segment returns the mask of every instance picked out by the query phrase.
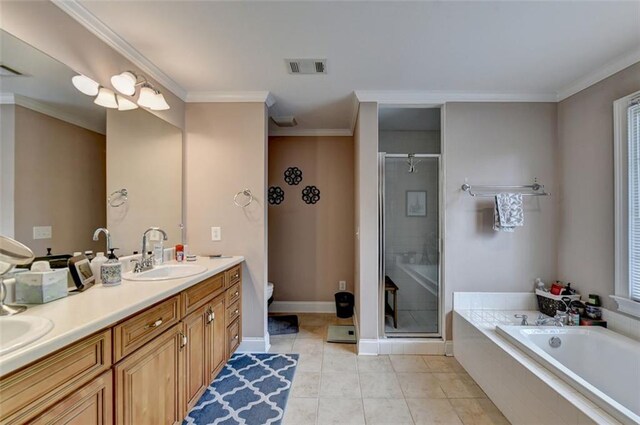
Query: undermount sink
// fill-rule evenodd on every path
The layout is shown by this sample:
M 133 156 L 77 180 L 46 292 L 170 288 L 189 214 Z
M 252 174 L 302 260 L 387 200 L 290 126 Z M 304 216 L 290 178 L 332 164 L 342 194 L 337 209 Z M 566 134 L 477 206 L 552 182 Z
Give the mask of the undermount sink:
M 0 356 L 8 353 L 22 347 L 35 341 L 47 334 L 53 327 L 53 323 L 49 320 L 45 318 L 33 316 L 26 316 L 16 315 L 18 316 L 0 317 Z
M 165 265 L 155 266 L 153 269 L 138 273 L 130 272 L 123 274 L 123 279 L 134 281 L 156 281 L 181 278 L 192 276 L 203 273 L 208 269 L 202 265 L 179 264 L 174 264 L 172 265 Z

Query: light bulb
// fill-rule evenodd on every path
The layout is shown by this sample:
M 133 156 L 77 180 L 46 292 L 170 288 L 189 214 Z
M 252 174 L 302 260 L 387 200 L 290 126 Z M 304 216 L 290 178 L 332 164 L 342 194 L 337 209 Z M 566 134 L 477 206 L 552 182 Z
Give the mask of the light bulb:
M 72 78 L 72 82 L 75 87 L 81 92 L 86 95 L 92 96 L 96 96 L 99 91 L 99 84 L 93 80 L 83 75 L 77 75 Z
M 109 89 L 104 87 L 100 87 L 98 94 L 95 98 L 94 103 L 107 108 L 118 108 L 118 104 L 116 100 L 115 93 Z
M 118 106 L 118 110 L 120 111 L 124 111 L 133 110 L 138 108 L 138 105 L 130 100 L 122 96 L 118 95 L 116 95 Z
M 123 94 L 131 96 L 135 93 L 135 85 L 137 81 L 137 77 L 131 71 L 126 71 L 111 77 L 111 82 L 114 88 L 119 92 Z

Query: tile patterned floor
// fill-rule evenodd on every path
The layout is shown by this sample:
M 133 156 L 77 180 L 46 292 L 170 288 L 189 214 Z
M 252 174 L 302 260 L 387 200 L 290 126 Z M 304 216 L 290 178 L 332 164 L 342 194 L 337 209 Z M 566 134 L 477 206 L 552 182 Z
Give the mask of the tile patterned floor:
M 351 324 L 351 320 L 344 320 L 328 314 L 298 314 L 300 322 L 300 333 L 271 337 L 271 352 L 288 353 L 301 353 L 285 415 L 283 425 L 327 425 L 331 424 L 406 425 L 509 425 L 507 420 L 456 360 L 452 357 L 396 355 L 384 356 L 356 356 L 355 345 L 326 343 L 326 327 L 331 324 Z

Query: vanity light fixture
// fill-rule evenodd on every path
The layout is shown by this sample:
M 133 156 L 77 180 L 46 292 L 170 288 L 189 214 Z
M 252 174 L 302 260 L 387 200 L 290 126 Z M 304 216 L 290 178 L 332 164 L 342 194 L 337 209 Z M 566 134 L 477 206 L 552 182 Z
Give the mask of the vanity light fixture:
M 90 96 L 94 96 L 98 95 L 99 89 L 99 84 L 90 78 L 80 74 L 72 77 L 72 82 L 75 87 L 81 92 L 86 95 Z
M 120 95 L 116 95 L 116 97 L 118 105 L 118 110 L 120 111 L 124 111 L 133 110 L 138 108 L 138 105 L 134 102 L 133 102 L 126 98 Z
M 95 104 L 108 108 L 118 108 L 118 103 L 116 99 L 115 93 L 110 89 L 104 87 L 100 87 L 97 95 L 94 101 Z

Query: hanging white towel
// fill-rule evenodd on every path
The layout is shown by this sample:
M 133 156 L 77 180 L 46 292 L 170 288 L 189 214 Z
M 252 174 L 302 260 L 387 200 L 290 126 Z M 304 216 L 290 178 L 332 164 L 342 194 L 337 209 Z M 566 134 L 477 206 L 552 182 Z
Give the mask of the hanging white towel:
M 495 198 L 494 219 L 494 230 L 498 231 L 511 232 L 515 231 L 515 227 L 520 227 L 524 225 L 523 200 L 522 194 L 518 193 L 498 193 Z

